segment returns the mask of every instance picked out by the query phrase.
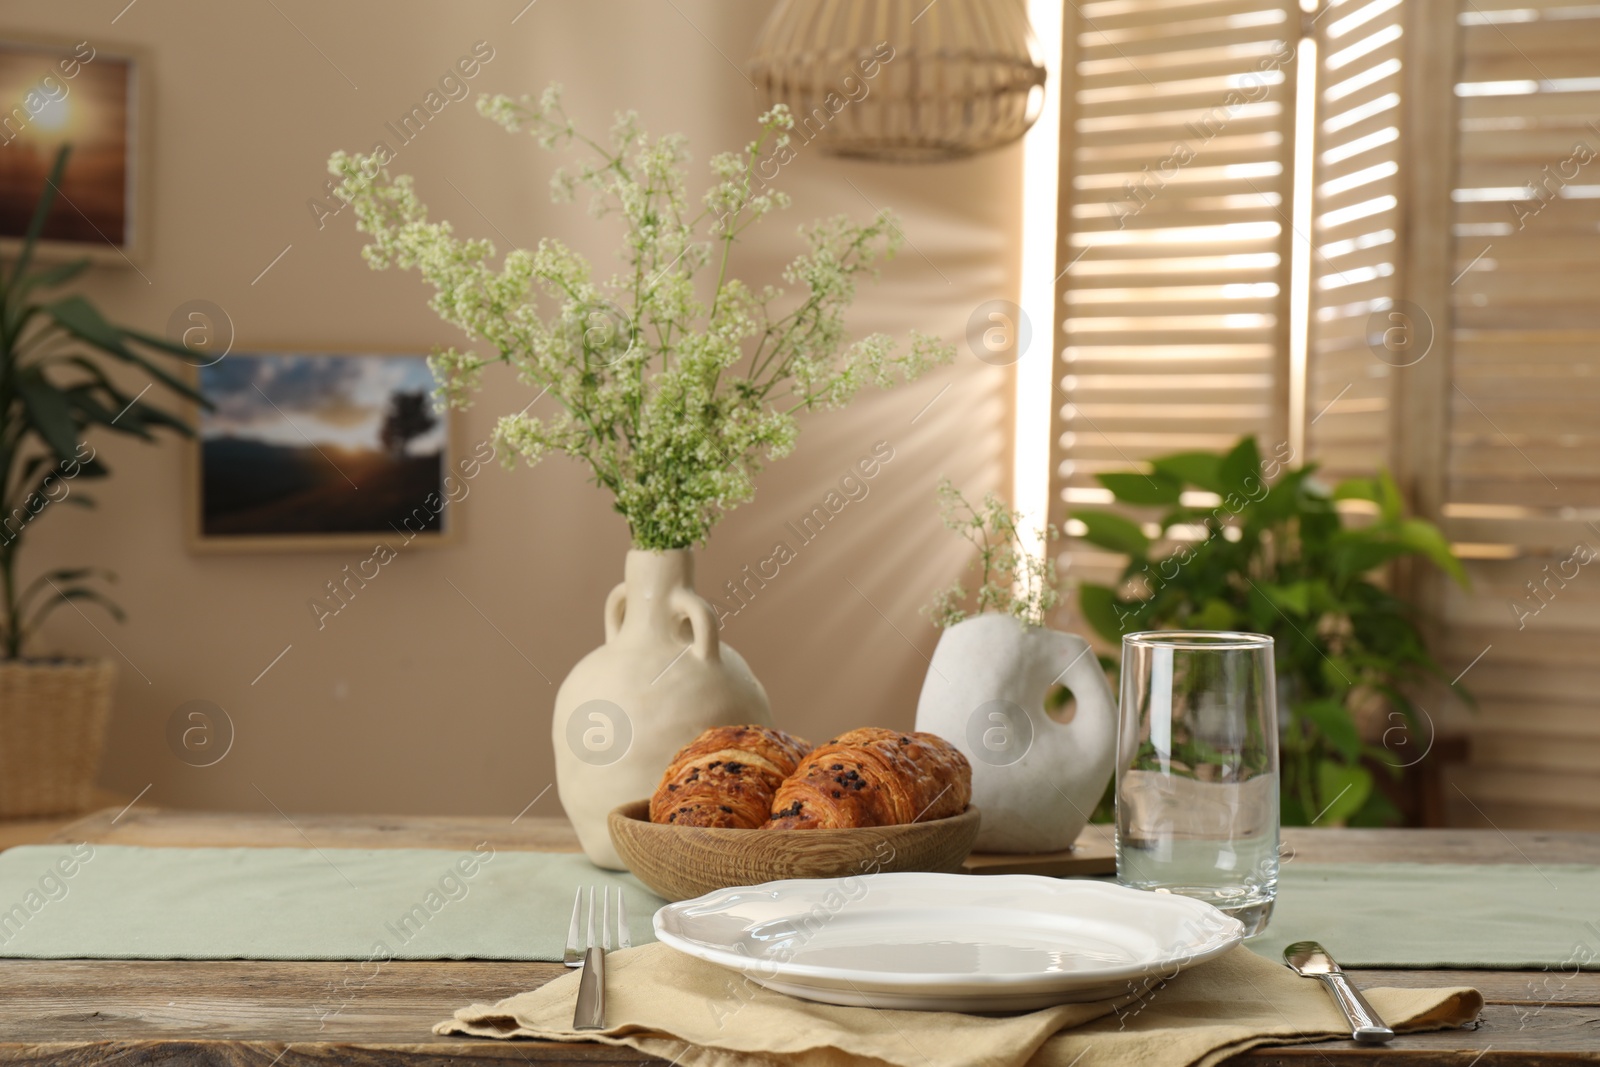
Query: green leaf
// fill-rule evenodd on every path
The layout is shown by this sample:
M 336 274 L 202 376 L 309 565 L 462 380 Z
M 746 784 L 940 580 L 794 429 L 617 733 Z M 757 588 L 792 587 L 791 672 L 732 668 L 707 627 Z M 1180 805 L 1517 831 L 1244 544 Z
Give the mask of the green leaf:
M 1335 487 L 1332 496 L 1334 500 L 1346 500 L 1355 499 L 1376 502 L 1378 498 L 1378 488 L 1375 480 L 1366 478 L 1352 478 L 1341 482 Z
M 130 414 L 136 413 L 142 422 L 146 425 L 164 426 L 188 437 L 195 436 L 196 431 L 188 421 L 181 417 L 142 401 L 136 401 L 129 409 Z
M 1182 482 L 1168 475 L 1157 471 L 1147 475 L 1134 472 L 1112 472 L 1097 474 L 1097 480 L 1111 491 L 1117 500 L 1124 503 L 1140 505 L 1169 505 L 1178 503 L 1182 490 Z
M 1309 615 L 1310 610 L 1309 596 L 1310 592 L 1306 582 L 1298 582 L 1288 585 L 1280 585 L 1262 582 L 1258 584 L 1263 594 L 1279 607 L 1301 616 Z
M 1204 525 L 1207 519 L 1211 518 L 1216 510 L 1215 506 L 1190 506 L 1180 504 L 1163 512 L 1158 521 L 1159 526 L 1163 531 L 1179 525 Z
M 36 584 L 47 580 L 58 582 L 74 582 L 98 573 L 106 573 L 97 568 L 87 567 L 61 568 L 48 571 L 34 580 Z
M 1169 455 L 1150 460 L 1152 467 L 1157 471 L 1204 490 L 1223 495 L 1228 491 L 1223 482 L 1221 471 L 1222 455 L 1196 451 Z
M 123 332 L 111 324 L 82 296 L 74 295 L 43 306 L 44 310 L 55 322 L 74 336 L 110 355 L 140 367 L 178 395 L 199 400 L 199 394 L 187 385 L 159 368 L 127 346 Z M 159 347 L 169 347 L 165 341 Z
M 33 482 L 35 473 L 51 461 L 50 457 L 43 455 L 34 455 L 23 462 L 20 469 L 20 473 L 15 482 L 21 484 L 29 484 Z
M 1405 758 L 1403 753 L 1398 753 L 1383 745 L 1375 745 L 1363 743 L 1361 747 L 1361 755 L 1371 763 L 1379 766 L 1390 779 L 1397 782 L 1404 778 L 1405 766 L 1397 760 L 1397 756 Z
M 1236 628 L 1240 618 L 1238 613 L 1232 606 L 1221 600 L 1213 597 L 1207 600 L 1202 609 L 1189 618 L 1188 625 L 1201 630 L 1232 630 Z
M 26 270 L 38 239 L 57 194 L 72 148 L 71 144 L 63 144 L 59 151 L 28 225 L 19 255 L 12 272 L 11 283 L 14 287 Z
M 1122 615 L 1119 609 L 1119 601 L 1114 590 L 1108 587 L 1083 582 L 1079 589 L 1079 609 L 1083 617 L 1100 636 L 1110 642 L 1119 643 L 1124 633 Z
M 111 473 L 110 469 L 97 457 L 79 463 L 77 479 L 94 479 L 105 478 Z
M 1412 549 L 1401 543 L 1391 539 L 1379 528 L 1343 530 L 1329 538 L 1329 553 L 1333 568 L 1341 580 L 1360 576 L 1393 559 L 1410 553 Z
M 80 295 L 72 295 L 43 306 L 47 313 L 63 328 L 91 344 L 108 351 L 127 352 L 121 331 L 106 320 L 88 300 Z
M 120 390 L 94 361 L 79 355 L 62 358 L 60 362 L 73 364 L 90 375 L 91 383 L 80 383 L 77 388 L 82 389 L 91 384 L 105 392 L 115 410 L 101 423 L 116 431 L 124 431 L 123 422 L 130 420 L 137 426 L 165 426 L 186 436 L 194 436 L 195 430 L 186 419 L 156 407 Z M 137 435 L 146 439 L 153 439 L 150 435 L 136 430 Z
M 1259 492 L 1262 481 L 1262 467 L 1256 441 L 1252 435 L 1241 439 L 1223 458 L 1220 465 L 1220 476 L 1224 494 L 1235 493 L 1248 496 L 1253 492 Z M 1253 491 L 1248 487 L 1253 484 L 1257 487 Z
M 1361 672 L 1347 659 L 1341 656 L 1330 656 L 1320 643 L 1316 643 L 1316 639 L 1308 635 L 1297 635 L 1294 639 L 1304 643 L 1311 642 L 1320 654 L 1319 665 L 1323 682 L 1326 688 L 1338 694 L 1348 693 L 1354 685 Z
M 68 403 L 82 414 L 85 423 L 104 426 L 115 432 L 129 433 L 147 440 L 154 440 L 154 436 L 147 431 L 143 418 L 132 405 L 119 411 L 104 406 L 93 396 L 87 386 L 68 390 L 63 394 Z
M 1470 584 L 1464 568 L 1440 530 L 1430 522 L 1422 519 L 1409 519 L 1401 522 L 1396 533 L 1397 540 L 1411 550 L 1424 555 L 1453 578 L 1464 589 Z
M 119 409 L 134 398 L 122 392 L 97 362 L 80 354 L 58 357 L 47 362 L 58 364 L 70 364 L 79 368 L 89 376 L 90 381 L 75 383 L 81 385 L 92 383 L 102 389 L 116 401 Z
M 1402 812 L 1381 792 L 1373 790 L 1360 810 L 1349 817 L 1346 823 L 1348 827 L 1375 828 L 1398 826 L 1402 819 Z
M 40 602 L 26 628 L 29 631 L 35 630 L 56 609 L 69 602 L 80 600 L 97 604 L 107 611 L 117 622 L 125 621 L 125 615 L 120 606 L 98 591 L 81 586 L 75 586 L 51 591 L 56 595 L 47 597 Z
M 1081 536 L 1090 543 L 1117 552 L 1132 555 L 1142 555 L 1148 551 L 1150 542 L 1138 524 L 1121 516 L 1106 512 L 1090 511 L 1073 511 L 1072 517 L 1084 523 L 1087 531 Z
M 1248 508 L 1249 518 L 1253 524 L 1263 528 L 1278 522 L 1285 521 L 1298 514 L 1304 514 L 1316 506 L 1318 498 L 1308 496 L 1304 482 L 1315 471 L 1311 465 L 1284 473 L 1258 501 Z
M 1361 739 L 1352 715 L 1342 702 L 1329 699 L 1322 699 L 1299 704 L 1292 709 L 1293 713 L 1309 721 L 1323 738 L 1348 762 L 1354 763 L 1361 751 Z
M 216 358 L 209 353 L 193 349 L 186 345 L 155 335 L 147 334 L 136 329 L 122 328 L 124 335 L 152 348 L 188 361 L 193 365 L 210 365 Z M 191 398 L 203 400 L 207 407 L 212 405 L 196 394 Z
M 66 397 L 40 375 L 36 373 L 18 380 L 18 388 L 33 426 L 60 459 L 65 460 L 75 456 L 78 445 L 77 425 L 72 416 L 72 409 Z
M 1387 522 L 1394 523 L 1401 519 L 1405 510 L 1404 502 L 1397 485 L 1387 470 L 1380 470 L 1376 485 L 1377 492 L 1376 497 L 1382 518 Z
M 18 296 L 37 288 L 53 288 L 65 283 L 84 271 L 90 264 L 90 260 L 84 259 L 61 264 L 36 272 L 21 280 L 16 289 Z
M 1325 760 L 1318 764 L 1316 773 L 1318 801 L 1323 805 L 1322 813 L 1313 816 L 1316 826 L 1339 826 L 1363 807 L 1372 791 L 1373 780 L 1370 772 L 1362 766 Z
M 1301 583 L 1306 589 L 1309 609 L 1308 614 L 1320 616 L 1339 612 L 1342 607 L 1325 579 L 1320 578 L 1308 579 Z
M 1259 587 L 1259 583 L 1253 583 L 1246 592 L 1246 609 L 1250 632 L 1269 633 L 1280 626 L 1282 618 L 1281 612 Z
M 34 578 L 21 592 L 17 598 L 18 613 L 35 596 L 41 593 L 52 593 L 52 583 L 57 585 L 74 583 L 98 575 L 111 579 L 111 572 L 90 567 L 60 568 L 45 571 Z

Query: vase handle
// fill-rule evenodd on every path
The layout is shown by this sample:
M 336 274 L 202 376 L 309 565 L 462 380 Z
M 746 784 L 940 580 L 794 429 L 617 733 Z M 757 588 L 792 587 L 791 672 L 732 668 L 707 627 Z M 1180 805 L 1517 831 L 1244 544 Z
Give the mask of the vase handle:
M 706 661 L 720 661 L 720 643 L 716 620 L 711 608 L 704 599 L 688 589 L 681 588 L 673 591 L 670 603 L 675 612 L 686 617 L 690 623 L 693 636 L 692 647 L 699 658 Z
M 1058 634 L 1061 646 L 1060 659 L 1065 665 L 1055 677 L 1071 690 L 1077 702 L 1077 715 L 1061 728 L 1070 731 L 1079 750 L 1088 754 L 1095 764 L 1111 768 L 1115 748 L 1118 717 L 1117 701 L 1090 644 L 1077 634 Z
M 611 643 L 618 635 L 625 613 L 626 583 L 619 583 L 609 593 L 604 606 L 604 621 L 606 642 Z

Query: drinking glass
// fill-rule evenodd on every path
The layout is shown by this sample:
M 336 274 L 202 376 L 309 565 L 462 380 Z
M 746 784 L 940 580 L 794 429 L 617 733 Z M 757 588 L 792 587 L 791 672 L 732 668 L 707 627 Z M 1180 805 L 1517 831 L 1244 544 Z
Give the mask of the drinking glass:
M 1137 888 L 1175 893 L 1203 900 L 1243 921 L 1248 937 L 1266 928 L 1277 890 L 1279 831 L 1278 743 L 1273 638 L 1249 633 L 1166 631 L 1130 634 L 1123 638 L 1116 780 L 1118 882 Z

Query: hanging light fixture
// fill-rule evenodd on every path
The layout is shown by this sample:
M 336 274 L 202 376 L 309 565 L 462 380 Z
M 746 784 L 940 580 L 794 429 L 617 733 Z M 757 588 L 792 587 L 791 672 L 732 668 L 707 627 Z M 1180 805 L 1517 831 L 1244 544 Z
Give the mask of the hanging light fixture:
M 1021 0 L 779 0 L 758 36 L 748 72 L 768 104 L 787 103 L 795 118 L 794 142 L 815 143 L 821 151 L 840 156 L 899 162 L 928 162 L 958 158 L 1000 147 L 1020 138 L 1037 118 L 1043 106 L 1045 70 Z

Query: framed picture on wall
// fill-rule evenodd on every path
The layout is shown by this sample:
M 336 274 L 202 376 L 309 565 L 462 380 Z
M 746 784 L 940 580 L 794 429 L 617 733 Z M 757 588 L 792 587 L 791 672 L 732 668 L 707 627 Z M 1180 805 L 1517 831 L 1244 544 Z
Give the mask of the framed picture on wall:
M 138 50 L 114 47 L 97 40 L 48 42 L 0 36 L 0 247 L 11 253 L 24 233 L 61 146 L 71 145 L 71 153 L 56 199 L 42 231 L 36 254 L 51 260 L 87 258 L 101 263 L 134 265 L 140 254 L 146 222 L 141 199 L 142 134 L 146 128 L 141 81 L 145 60 Z
M 450 485 L 452 454 L 449 412 L 434 401 L 432 376 L 423 355 L 313 352 L 235 352 L 198 370 L 198 388 L 213 408 L 200 411 L 188 486 L 191 547 L 201 550 L 311 550 L 347 547 L 370 550 L 380 540 L 398 552 L 402 545 L 439 544 L 451 539 L 457 521 Z

